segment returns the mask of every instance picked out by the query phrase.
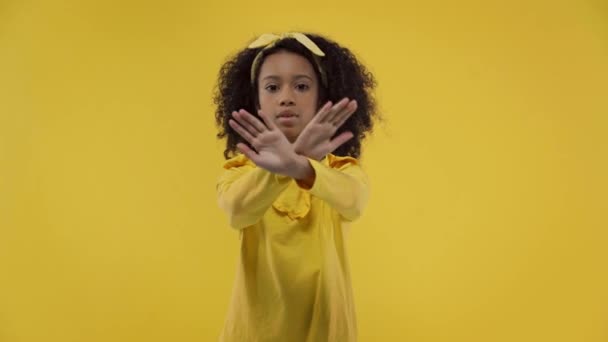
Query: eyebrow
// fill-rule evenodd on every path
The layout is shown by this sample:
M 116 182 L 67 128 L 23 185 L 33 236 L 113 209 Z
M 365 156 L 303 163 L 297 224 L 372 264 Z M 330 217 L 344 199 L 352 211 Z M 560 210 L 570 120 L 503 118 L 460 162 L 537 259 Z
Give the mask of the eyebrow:
M 310 79 L 312 82 L 313 78 L 308 75 L 302 74 L 298 74 L 293 77 L 293 79 L 306 78 Z M 270 75 L 265 77 L 261 79 L 263 80 L 269 79 L 280 80 L 281 78 L 281 77 L 274 75 Z

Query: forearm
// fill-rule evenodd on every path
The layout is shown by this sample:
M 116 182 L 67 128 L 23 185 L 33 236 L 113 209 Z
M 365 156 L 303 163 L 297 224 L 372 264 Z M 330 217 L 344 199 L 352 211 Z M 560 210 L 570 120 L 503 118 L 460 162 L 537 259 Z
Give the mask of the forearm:
M 323 200 L 341 214 L 341 216 L 347 220 L 352 221 L 358 218 L 367 204 L 369 196 L 369 187 L 367 177 L 361 168 L 357 165 L 353 165 L 341 170 L 331 168 L 315 160 L 307 159 L 307 164 L 312 170 L 313 177 L 298 180 L 298 184 L 303 188 L 308 190 L 313 195 Z
M 289 177 L 275 174 L 261 168 L 254 168 L 243 172 L 236 170 L 228 170 L 223 178 L 218 184 L 217 189 L 219 206 L 226 212 L 229 218 L 230 224 L 233 228 L 240 229 L 253 225 L 261 219 L 264 214 L 280 194 L 288 185 L 291 180 Z
M 290 175 L 297 182 L 299 186 L 305 189 L 310 189 L 314 183 L 316 178 L 316 173 L 314 169 L 310 163 L 308 157 L 299 155 L 294 158 L 293 166 L 293 170 Z

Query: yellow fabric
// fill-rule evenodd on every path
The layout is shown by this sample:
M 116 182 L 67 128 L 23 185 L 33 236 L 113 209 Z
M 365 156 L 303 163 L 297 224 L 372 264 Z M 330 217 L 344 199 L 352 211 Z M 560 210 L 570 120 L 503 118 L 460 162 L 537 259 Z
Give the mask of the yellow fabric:
M 263 50 L 271 48 L 278 42 L 289 37 L 295 39 L 313 53 L 313 58 L 321 76 L 321 80 L 324 86 L 327 86 L 327 78 L 325 73 L 317 56 L 322 57 L 326 55 L 309 37 L 302 33 L 296 32 L 287 32 L 279 35 L 267 33 L 263 34 L 250 44 L 249 43 L 248 48 L 253 49 L 263 47 L 257 54 L 252 63 L 250 74 L 250 79 L 253 85 L 255 81 L 255 75 L 260 63 Z
M 304 46 L 316 55 L 321 56 L 325 56 L 324 52 L 309 38 L 305 34 L 296 32 L 288 32 L 280 35 L 272 34 L 263 34 L 257 39 L 248 46 L 248 48 L 268 47 L 280 40 L 287 38 L 294 38 Z
M 308 159 L 316 174 L 315 182 L 309 190 L 303 189 L 292 178 L 274 174 L 256 166 L 242 154 L 227 161 L 217 185 L 219 206 L 228 214 L 230 225 L 240 233 L 241 248 L 233 294 L 220 341 L 225 342 L 273 341 L 282 342 L 347 342 L 356 341 L 357 330 L 354 304 L 345 241 L 349 223 L 359 217 L 368 200 L 369 192 L 367 177 L 355 158 L 339 157 L 330 154 L 321 161 Z

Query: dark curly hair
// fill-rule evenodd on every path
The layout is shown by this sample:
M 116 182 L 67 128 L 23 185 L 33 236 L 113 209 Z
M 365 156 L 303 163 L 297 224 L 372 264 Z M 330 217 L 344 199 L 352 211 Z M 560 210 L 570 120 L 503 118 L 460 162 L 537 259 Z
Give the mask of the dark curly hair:
M 331 153 L 340 156 L 348 156 L 359 158 L 361 151 L 361 143 L 367 133 L 372 131 L 374 117 L 378 118 L 373 92 L 376 86 L 376 81 L 373 75 L 361 64 L 350 50 L 320 35 L 305 33 L 326 55 L 318 60 L 327 77 L 327 88 L 320 81 L 317 108 L 318 109 L 327 101 L 337 102 L 345 97 L 356 100 L 358 105 L 357 109 L 337 131 L 336 136 L 343 132 L 349 131 L 355 136 Z M 224 157 L 228 159 L 236 154 L 236 145 L 241 142 L 249 145 L 229 124 L 232 112 L 242 108 L 256 116 L 259 107 L 257 81 L 260 68 L 258 67 L 253 83 L 251 79 L 251 67 L 254 59 L 262 48 L 251 49 L 245 48 L 229 59 L 221 66 L 213 98 L 216 107 L 215 118 L 220 132 L 216 135 L 220 139 L 227 138 L 226 147 L 224 151 Z M 285 50 L 305 57 L 312 65 L 318 80 L 321 80 L 321 76 L 310 51 L 296 40 L 292 38 L 285 38 L 273 46 L 262 51 L 260 66 L 266 57 L 281 50 Z

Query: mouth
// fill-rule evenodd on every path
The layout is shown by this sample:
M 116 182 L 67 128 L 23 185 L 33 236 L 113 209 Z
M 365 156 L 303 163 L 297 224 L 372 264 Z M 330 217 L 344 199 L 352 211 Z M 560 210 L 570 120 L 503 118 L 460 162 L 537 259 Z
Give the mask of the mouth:
M 277 119 L 282 118 L 294 118 L 299 116 L 294 112 L 289 110 L 285 110 L 287 111 L 283 111 L 276 115 L 276 117 Z

